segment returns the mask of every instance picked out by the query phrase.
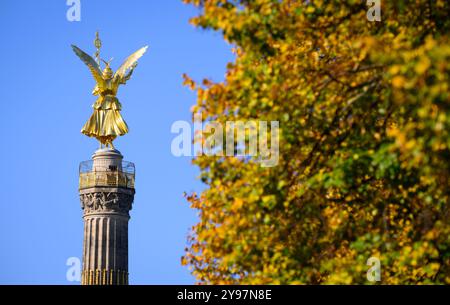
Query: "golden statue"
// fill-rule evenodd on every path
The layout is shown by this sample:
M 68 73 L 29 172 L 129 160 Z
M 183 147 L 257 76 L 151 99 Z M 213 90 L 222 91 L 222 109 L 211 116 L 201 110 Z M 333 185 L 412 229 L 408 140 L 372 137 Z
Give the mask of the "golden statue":
M 96 82 L 96 86 L 91 94 L 99 96 L 93 105 L 94 112 L 82 128 L 81 132 L 90 137 L 95 137 L 100 143 L 100 148 L 104 146 L 114 148 L 112 142 L 117 136 L 121 136 L 128 133 L 128 127 L 120 113 L 121 105 L 116 96 L 119 85 L 126 84 L 137 65 L 137 61 L 146 51 L 148 47 L 146 46 L 140 49 L 128 57 L 114 74 L 110 66 L 110 61 L 101 60 L 105 64 L 105 68 L 101 72 L 100 59 L 100 53 L 101 43 L 97 31 L 94 43 L 97 49 L 95 54 L 96 60 L 73 44 L 72 47 L 77 56 L 88 66 Z

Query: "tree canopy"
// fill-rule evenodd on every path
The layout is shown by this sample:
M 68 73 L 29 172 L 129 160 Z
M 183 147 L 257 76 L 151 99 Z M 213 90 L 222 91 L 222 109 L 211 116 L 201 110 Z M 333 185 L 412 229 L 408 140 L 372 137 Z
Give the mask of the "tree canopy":
M 370 257 L 379 257 L 381 264 L 381 283 L 398 284 L 429 283 L 450 283 L 450 172 L 449 19 L 450 3 L 444 0 L 381 1 L 381 22 L 368 21 L 366 0 L 316 0 L 306 1 L 284 0 L 183 0 L 200 8 L 200 14 L 190 20 L 195 26 L 220 32 L 225 40 L 234 46 L 235 61 L 228 64 L 225 78 L 221 83 L 206 79 L 199 83 L 185 76 L 185 83 L 197 92 L 197 102 L 192 108 L 193 113 L 201 112 L 205 121 L 280 121 L 279 161 L 276 167 L 262 167 L 254 158 L 197 155 L 192 162 L 201 169 L 201 178 L 207 187 L 202 193 L 186 195 L 191 207 L 199 211 L 199 221 L 192 229 L 182 263 L 188 265 L 200 283 L 231 284 L 289 284 L 366 283 L 367 261 Z

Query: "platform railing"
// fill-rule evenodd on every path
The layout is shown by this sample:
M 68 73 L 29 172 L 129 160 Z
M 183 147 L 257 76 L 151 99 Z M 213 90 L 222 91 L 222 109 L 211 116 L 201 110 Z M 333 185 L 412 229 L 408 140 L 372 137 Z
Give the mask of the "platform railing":
M 121 168 L 113 167 L 104 168 L 97 166 L 93 167 L 92 159 L 91 160 L 80 163 L 79 176 L 79 189 L 83 189 L 93 187 L 120 187 L 134 189 L 135 185 L 135 171 L 134 164 L 126 161 L 122 161 Z

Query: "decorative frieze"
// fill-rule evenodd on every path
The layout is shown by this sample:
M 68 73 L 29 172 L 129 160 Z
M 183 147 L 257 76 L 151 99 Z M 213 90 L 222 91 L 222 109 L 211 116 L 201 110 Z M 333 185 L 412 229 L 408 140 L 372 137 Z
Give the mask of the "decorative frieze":
M 116 212 L 126 214 L 132 209 L 132 205 L 134 197 L 134 192 L 119 192 L 115 189 L 108 189 L 101 191 L 94 189 L 90 189 L 80 192 L 81 207 L 84 211 L 85 215 L 98 212 Z

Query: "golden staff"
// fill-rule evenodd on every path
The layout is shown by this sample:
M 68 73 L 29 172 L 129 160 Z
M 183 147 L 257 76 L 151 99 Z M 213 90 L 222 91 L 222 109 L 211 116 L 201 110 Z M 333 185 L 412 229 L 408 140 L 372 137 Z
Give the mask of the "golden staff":
M 97 30 L 96 35 L 96 37 L 94 41 L 94 45 L 96 48 L 95 56 L 97 64 L 100 66 L 100 49 L 102 45 L 102 43 L 99 37 L 99 33 Z

